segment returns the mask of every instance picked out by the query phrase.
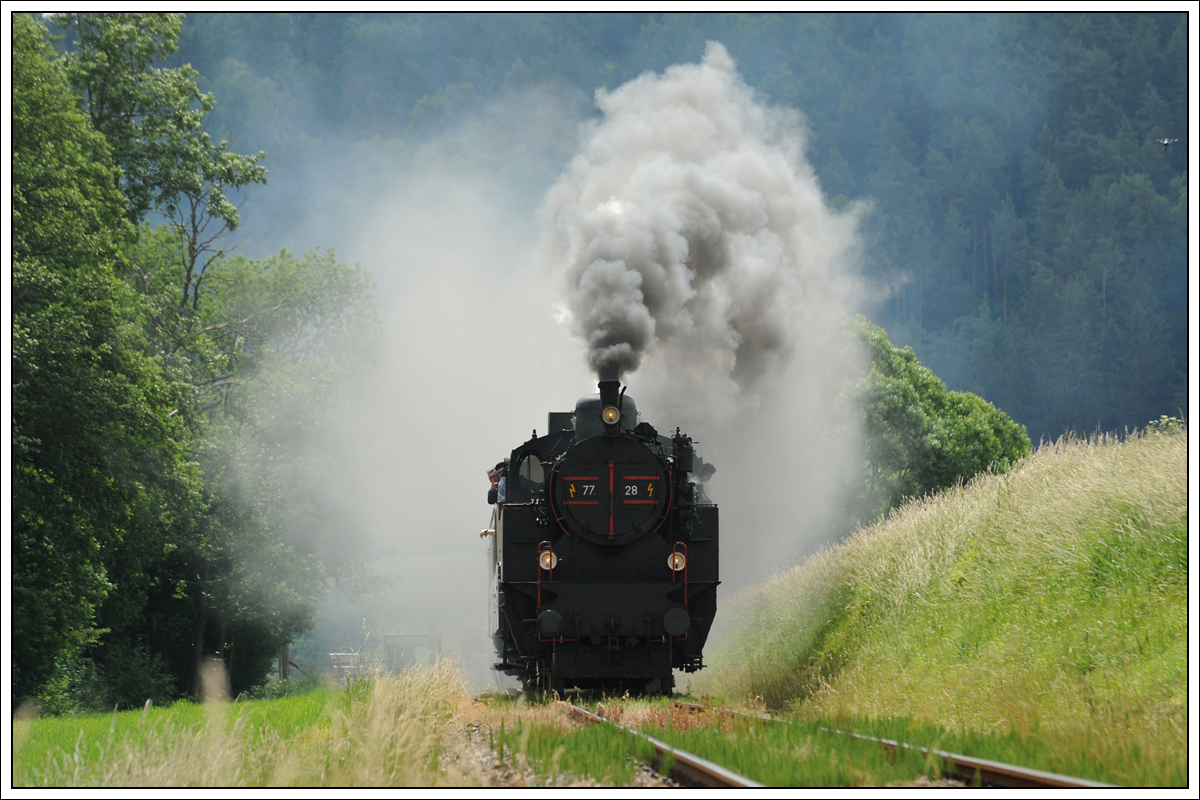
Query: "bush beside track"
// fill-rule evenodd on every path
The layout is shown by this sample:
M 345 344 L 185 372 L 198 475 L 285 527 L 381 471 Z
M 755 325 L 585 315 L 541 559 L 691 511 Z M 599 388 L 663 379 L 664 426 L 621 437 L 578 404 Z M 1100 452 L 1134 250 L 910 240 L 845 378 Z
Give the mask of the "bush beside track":
M 957 731 L 1006 732 L 1037 740 L 1038 748 L 1089 754 L 1123 784 L 1180 784 L 1187 781 L 1187 430 L 1170 423 L 1121 441 L 1102 436 L 1086 440 L 1070 438 L 1042 447 L 1006 475 L 987 475 L 933 497 L 910 502 L 889 517 L 735 599 L 718 619 L 727 634 L 719 638 L 708 674 L 692 687 L 739 701 L 760 697 L 770 706 L 812 719 L 907 718 Z

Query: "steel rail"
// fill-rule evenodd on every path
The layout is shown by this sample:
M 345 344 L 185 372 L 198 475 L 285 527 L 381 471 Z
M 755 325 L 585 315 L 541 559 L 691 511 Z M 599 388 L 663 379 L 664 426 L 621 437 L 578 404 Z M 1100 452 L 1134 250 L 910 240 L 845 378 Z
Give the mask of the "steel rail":
M 656 759 L 659 765 L 665 756 L 670 756 L 674 762 L 668 776 L 685 786 L 711 788 L 762 788 L 764 785 L 726 769 L 717 764 L 669 745 L 653 737 L 632 728 L 627 727 L 574 705 L 568 705 L 572 714 L 587 723 L 601 723 L 610 725 L 621 731 L 630 733 L 643 739 L 653 746 L 658 755 Z
M 941 758 L 943 765 L 943 772 L 972 783 L 978 778 L 983 786 L 1006 788 L 1116 788 L 1115 785 L 988 760 L 976 758 L 941 750 L 918 747 L 892 740 L 846 731 L 821 727 L 821 731 L 848 736 L 859 740 L 875 742 L 894 753 L 897 748 L 918 752 L 927 758 L 931 755 Z M 758 721 L 789 722 L 766 715 L 754 714 L 734 710 L 675 701 L 675 706 L 688 711 L 710 711 L 744 717 Z

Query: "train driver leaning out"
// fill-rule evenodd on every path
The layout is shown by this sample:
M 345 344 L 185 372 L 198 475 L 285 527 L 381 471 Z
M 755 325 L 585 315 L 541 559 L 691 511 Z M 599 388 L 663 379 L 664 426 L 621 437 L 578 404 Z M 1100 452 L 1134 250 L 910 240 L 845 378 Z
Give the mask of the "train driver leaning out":
M 491 487 L 488 494 L 488 504 L 504 504 L 506 500 L 507 471 L 509 467 L 509 460 L 505 459 L 488 472 Z M 519 490 L 526 501 L 533 498 L 542 488 L 540 481 L 527 476 L 526 471 L 531 469 L 530 464 L 537 468 L 537 474 L 541 473 L 541 466 L 534 455 L 528 455 L 520 462 L 518 476 Z
M 507 460 L 497 463 L 493 469 L 489 470 L 487 474 L 491 484 L 487 497 L 487 502 L 492 505 L 505 502 L 505 482 L 502 480 L 506 471 L 507 465 Z

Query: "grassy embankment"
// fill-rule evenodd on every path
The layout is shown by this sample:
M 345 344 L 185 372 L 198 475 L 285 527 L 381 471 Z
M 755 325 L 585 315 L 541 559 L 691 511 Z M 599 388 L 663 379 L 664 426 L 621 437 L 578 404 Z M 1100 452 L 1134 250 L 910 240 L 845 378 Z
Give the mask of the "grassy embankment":
M 455 712 L 464 697 L 460 674 L 443 662 L 433 669 L 409 670 L 399 676 L 382 675 L 354 682 L 344 690 L 324 689 L 288 697 L 231 704 L 218 700 L 201 705 L 182 701 L 169 707 L 78 717 L 49 717 L 14 723 L 14 786 L 215 786 L 228 787 L 289 786 L 441 786 L 475 782 L 472 776 L 459 772 L 446 751 Z
M 880 733 L 896 726 L 944 728 L 960 745 L 988 738 L 1023 743 L 1045 770 L 1087 761 L 1111 782 L 1180 785 L 1187 781 L 1187 431 L 1177 427 L 1126 439 L 1065 440 L 1041 448 L 1008 474 L 982 476 L 966 486 L 908 504 L 887 518 L 735 599 L 723 612 L 725 631 L 699 689 L 732 700 L 754 698 L 808 720 L 875 721 Z

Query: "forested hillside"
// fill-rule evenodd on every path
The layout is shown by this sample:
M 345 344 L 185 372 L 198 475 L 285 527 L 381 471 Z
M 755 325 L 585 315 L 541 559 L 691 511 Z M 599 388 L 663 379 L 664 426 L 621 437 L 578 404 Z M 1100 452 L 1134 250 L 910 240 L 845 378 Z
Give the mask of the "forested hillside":
M 866 202 L 864 271 L 873 293 L 865 313 L 955 389 L 976 392 L 1025 424 L 1034 440 L 1065 430 L 1117 430 L 1186 408 L 1187 22 L 1183 14 L 825 15 L 270 15 L 198 14 L 187 17 L 174 63 L 192 63 L 221 100 L 212 114 L 213 130 L 232 131 L 243 148 L 270 151 L 274 199 L 246 210 L 259 236 L 332 200 L 304 189 L 314 171 L 330 177 L 328 190 L 340 203 L 348 184 L 368 192 L 386 160 L 405 164 L 432 140 L 460 135 L 460 123 L 495 113 L 495 100 L 540 86 L 587 115 L 596 88 L 612 89 L 642 72 L 700 59 L 706 39 L 724 43 L 745 79 L 769 101 L 797 108 L 809 119 L 808 156 L 835 208 Z M 573 152 L 571 141 L 478 143 L 460 143 L 455 157 L 482 164 L 515 163 L 510 179 L 528 189 L 531 207 Z M 530 170 L 527 149 L 541 145 L 541 160 Z

